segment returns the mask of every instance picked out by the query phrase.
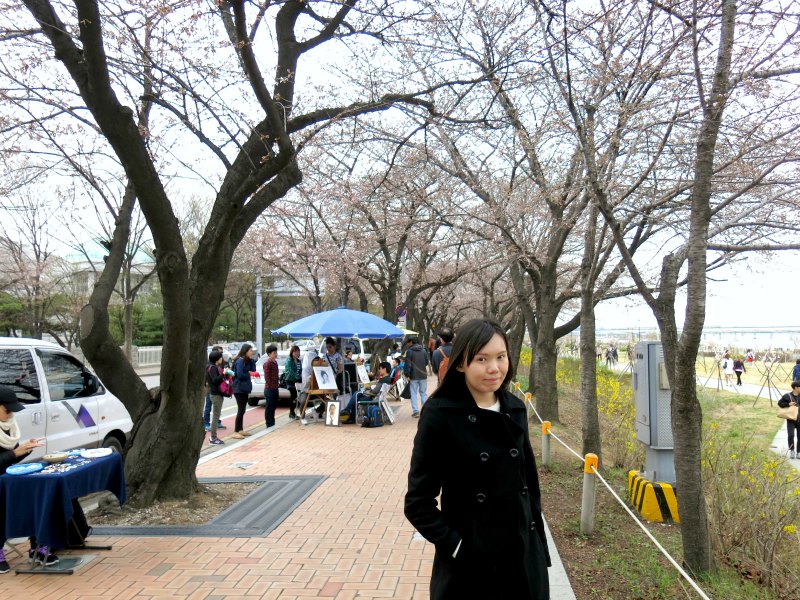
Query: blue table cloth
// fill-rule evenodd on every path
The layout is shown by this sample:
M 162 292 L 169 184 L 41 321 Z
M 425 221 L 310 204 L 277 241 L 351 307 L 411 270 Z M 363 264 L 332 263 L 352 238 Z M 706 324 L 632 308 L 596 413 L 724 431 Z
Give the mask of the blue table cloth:
M 122 456 L 115 452 L 108 456 L 97 458 L 72 470 L 62 473 L 36 473 L 25 475 L 13 475 L 5 474 L 0 477 L 0 539 L 35 536 L 37 544 L 59 549 L 67 546 L 69 526 L 74 514 L 73 499 L 104 490 L 111 491 L 123 504 L 126 498 L 126 489 Z

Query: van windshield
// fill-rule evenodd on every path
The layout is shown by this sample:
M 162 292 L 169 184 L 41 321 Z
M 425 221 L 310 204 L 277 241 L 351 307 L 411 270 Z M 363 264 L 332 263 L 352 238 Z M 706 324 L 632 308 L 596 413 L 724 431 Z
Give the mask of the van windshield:
M 15 393 L 18 400 L 24 404 L 32 404 L 40 402 L 41 396 L 40 385 L 32 354 L 29 349 L 15 348 L 0 349 L 0 384 L 10 387 Z

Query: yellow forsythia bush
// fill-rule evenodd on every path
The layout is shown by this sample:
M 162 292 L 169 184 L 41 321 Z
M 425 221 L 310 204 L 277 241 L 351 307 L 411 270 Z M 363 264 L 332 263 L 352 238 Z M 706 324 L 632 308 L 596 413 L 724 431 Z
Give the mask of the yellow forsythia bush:
M 791 597 L 792 591 L 800 590 L 800 573 L 796 566 L 799 539 L 797 533 L 800 523 L 800 474 L 774 453 L 754 448 L 751 440 L 732 441 L 722 438 L 716 422 L 705 428 L 702 460 L 703 476 L 709 510 L 710 528 L 714 536 L 719 554 L 732 564 L 755 573 L 766 586 L 776 591 L 780 597 Z

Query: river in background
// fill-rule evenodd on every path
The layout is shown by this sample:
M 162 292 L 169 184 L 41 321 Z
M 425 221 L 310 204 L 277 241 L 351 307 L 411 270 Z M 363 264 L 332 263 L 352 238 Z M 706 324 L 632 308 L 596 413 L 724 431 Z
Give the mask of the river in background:
M 735 327 L 728 328 L 718 327 L 706 328 L 703 333 L 700 350 L 710 352 L 729 350 L 744 352 L 750 348 L 755 353 L 794 353 L 800 357 L 800 325 L 778 329 Z M 604 346 L 614 342 L 619 346 L 625 347 L 629 343 L 634 343 L 641 340 L 660 340 L 659 330 L 652 328 L 598 328 L 596 332 L 597 345 Z M 567 336 L 567 343 L 578 344 L 579 330 Z

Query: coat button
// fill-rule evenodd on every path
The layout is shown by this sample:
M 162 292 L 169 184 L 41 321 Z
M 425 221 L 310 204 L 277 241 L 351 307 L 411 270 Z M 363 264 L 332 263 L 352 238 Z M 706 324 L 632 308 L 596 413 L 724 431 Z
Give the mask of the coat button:
M 530 524 L 530 529 L 531 531 L 535 531 L 536 529 L 536 525 L 535 521 L 532 521 Z
M 516 458 L 519 454 L 518 450 L 516 448 L 512 448 L 510 451 L 510 455 L 512 458 Z
M 521 492 L 522 496 L 526 496 L 528 492 L 528 487 L 526 486 L 522 488 Z
M 478 503 L 483 503 L 486 499 L 486 495 L 483 493 L 479 493 L 476 495 L 476 499 Z
M 483 462 L 487 462 L 489 459 L 489 454 L 485 452 L 482 452 L 480 455 L 480 460 Z
M 473 423 L 475 423 L 477 419 L 477 417 L 476 416 L 471 414 L 471 415 L 468 416 L 469 421 Z

